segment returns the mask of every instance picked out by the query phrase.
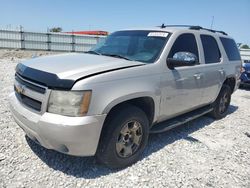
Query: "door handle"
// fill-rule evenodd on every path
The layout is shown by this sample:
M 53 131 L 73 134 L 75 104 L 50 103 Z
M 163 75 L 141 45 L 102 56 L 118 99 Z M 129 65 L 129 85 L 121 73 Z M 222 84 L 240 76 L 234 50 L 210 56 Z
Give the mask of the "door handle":
M 200 78 L 201 80 L 201 74 L 197 73 L 198 74 L 194 74 L 195 79 L 199 80 Z

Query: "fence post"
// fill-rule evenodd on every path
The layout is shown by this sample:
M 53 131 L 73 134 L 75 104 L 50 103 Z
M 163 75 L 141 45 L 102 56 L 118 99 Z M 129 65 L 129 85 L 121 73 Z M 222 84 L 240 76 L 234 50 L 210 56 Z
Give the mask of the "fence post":
M 25 35 L 23 34 L 25 34 L 23 30 L 20 30 L 21 40 L 20 39 L 21 45 L 21 49 L 24 50 L 25 48 Z
M 51 34 L 49 33 L 47 33 L 47 50 L 50 51 L 51 51 Z
M 72 36 L 72 44 L 71 42 L 72 48 L 72 52 L 75 52 L 75 38 L 74 34 L 70 35 Z

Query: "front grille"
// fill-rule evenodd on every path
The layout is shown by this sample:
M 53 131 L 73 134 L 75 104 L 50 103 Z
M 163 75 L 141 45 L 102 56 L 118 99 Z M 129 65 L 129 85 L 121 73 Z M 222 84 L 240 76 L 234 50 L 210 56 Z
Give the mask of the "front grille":
M 44 94 L 46 93 L 46 89 L 42 87 L 36 86 L 38 85 L 33 84 L 30 82 L 26 81 L 23 79 L 17 74 L 15 76 L 16 81 L 20 83 L 20 84 L 25 86 L 30 89 L 39 93 Z
M 24 95 L 23 94 L 18 92 L 16 87 L 14 87 L 15 92 L 16 96 L 20 102 L 29 107 L 35 110 L 40 111 L 41 111 L 42 103 L 42 102 L 36 100 Z
M 35 112 L 41 113 L 45 112 L 47 101 L 49 96 L 49 92 L 48 88 L 44 86 L 25 78 L 16 73 L 15 76 L 15 81 L 14 86 L 15 94 L 18 100 L 25 106 L 31 109 L 37 111 Z

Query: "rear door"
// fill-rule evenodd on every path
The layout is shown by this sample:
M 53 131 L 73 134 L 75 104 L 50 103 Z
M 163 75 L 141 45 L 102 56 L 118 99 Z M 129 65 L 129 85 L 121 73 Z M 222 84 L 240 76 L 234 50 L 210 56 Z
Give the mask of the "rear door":
M 204 75 L 204 81 L 201 86 L 203 93 L 202 99 L 202 103 L 207 104 L 212 102 L 215 100 L 224 81 L 226 76 L 223 64 L 223 58 L 219 49 L 218 42 L 217 44 L 217 39 L 210 35 L 205 34 L 201 34 L 200 37 L 201 42 L 204 56 L 202 64 L 202 68 Z

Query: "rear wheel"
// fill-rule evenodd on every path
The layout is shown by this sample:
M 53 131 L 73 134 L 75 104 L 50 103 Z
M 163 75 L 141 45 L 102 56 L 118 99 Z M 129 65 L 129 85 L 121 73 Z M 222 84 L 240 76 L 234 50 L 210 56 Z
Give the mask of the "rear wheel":
M 98 148 L 96 155 L 98 161 L 102 163 L 111 168 L 122 168 L 130 165 L 136 162 L 139 158 L 144 150 L 147 143 L 149 132 L 149 123 L 147 118 L 144 112 L 140 109 L 134 106 L 130 105 L 126 105 L 119 109 L 114 113 L 109 118 L 107 122 L 105 122 L 103 133 L 102 133 Z
M 231 88 L 227 85 L 223 85 L 219 94 L 216 100 L 213 104 L 213 112 L 212 110 L 210 114 L 213 118 L 218 119 L 220 119 L 226 116 L 228 108 L 230 104 L 231 98 L 231 93 L 232 95 Z

